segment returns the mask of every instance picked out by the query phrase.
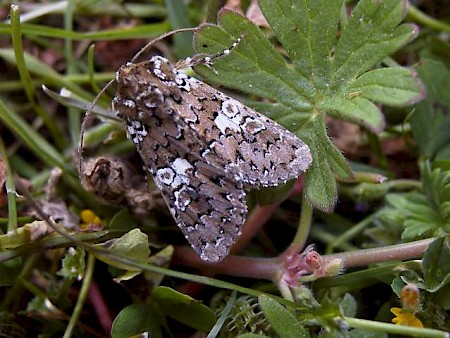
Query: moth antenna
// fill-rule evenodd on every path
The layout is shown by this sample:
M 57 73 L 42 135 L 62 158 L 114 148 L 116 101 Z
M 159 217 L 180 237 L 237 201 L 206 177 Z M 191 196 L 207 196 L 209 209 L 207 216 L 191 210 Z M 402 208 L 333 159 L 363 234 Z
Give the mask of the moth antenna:
M 131 60 L 132 63 L 134 63 L 136 59 L 140 56 L 149 48 L 155 43 L 164 39 L 174 34 L 180 33 L 183 32 L 193 31 L 197 29 L 196 27 L 192 28 L 182 28 L 171 31 L 157 37 L 152 40 L 143 47 Z
M 81 128 L 80 141 L 78 151 L 78 162 L 79 160 L 78 166 L 80 179 L 82 179 L 81 175 L 82 175 L 83 152 L 84 144 L 84 132 L 87 124 L 90 119 L 91 114 L 94 107 L 100 98 L 105 92 L 115 81 L 115 79 L 113 79 L 108 82 L 96 96 L 92 102 L 88 105 L 84 116 L 82 121 Z
M 206 54 L 198 54 L 192 57 L 189 57 L 176 63 L 175 68 L 180 69 L 188 67 L 193 67 L 199 65 L 204 65 L 213 70 L 217 75 L 217 72 L 212 68 L 213 60 L 229 55 L 239 44 L 242 41 L 246 34 L 242 34 L 236 39 L 230 47 L 219 52 L 215 54 L 210 55 Z
M 79 154 L 78 158 L 79 164 L 78 162 L 79 175 L 83 174 L 82 173 L 83 152 L 84 142 L 84 131 L 89 120 L 92 112 L 93 108 L 98 101 L 101 96 L 115 81 L 114 79 L 109 81 L 97 95 L 94 99 L 88 106 L 81 125 L 81 129 L 82 131 L 80 137 L 79 149 L 78 150 Z M 171 31 L 159 36 L 148 43 L 132 58 L 130 62 L 134 63 L 136 59 L 140 56 L 150 47 L 155 43 L 166 38 L 171 35 L 182 32 L 194 31 L 197 28 L 183 28 Z

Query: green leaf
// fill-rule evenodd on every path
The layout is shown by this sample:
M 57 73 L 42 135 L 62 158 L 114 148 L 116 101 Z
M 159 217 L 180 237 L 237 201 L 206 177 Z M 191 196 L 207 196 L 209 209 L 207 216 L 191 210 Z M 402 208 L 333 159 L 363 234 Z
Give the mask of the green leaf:
M 150 256 L 149 261 L 148 259 L 148 264 L 161 267 L 169 267 L 174 250 L 173 246 L 169 245 L 155 254 Z M 155 287 L 160 285 L 165 276 L 164 274 L 159 273 L 148 270 L 145 270 L 144 273 L 145 278 L 151 285 Z
M 329 102 L 325 101 L 323 104 L 323 108 L 328 109 L 330 116 L 358 124 L 370 129 L 375 133 L 380 133 L 383 129 L 385 125 L 384 117 L 378 107 L 372 102 L 363 97 L 357 96 L 350 99 L 345 99 L 339 100 L 335 98 Z
M 121 263 L 114 259 L 115 255 L 126 257 L 132 259 L 138 263 L 147 263 L 149 258 L 150 252 L 148 241 L 148 236 L 139 229 L 133 229 L 119 238 L 113 239 L 98 245 L 99 246 L 109 249 L 110 255 L 94 252 L 96 258 L 112 266 L 122 269 L 140 273 L 140 270 L 126 264 Z
M 410 192 L 412 193 L 398 194 L 394 193 L 386 195 L 386 200 L 388 207 L 381 209 L 377 216 L 387 227 L 393 226 L 398 227 L 403 230 L 401 237 L 406 240 L 411 240 L 429 237 L 440 233 L 440 224 L 438 216 L 432 208 L 428 204 L 428 202 L 425 196 L 416 192 Z
M 15 112 L 8 107 L 0 100 L 0 120 L 23 141 L 31 151 L 35 153 L 40 158 L 49 166 L 56 166 L 64 171 L 68 171 L 68 167 L 65 162 L 65 160 L 59 152 L 43 137 L 35 130 L 21 117 Z
M 303 139 L 309 145 L 313 157 L 313 161 L 309 169 L 306 174 L 305 183 L 305 193 L 308 200 L 315 206 L 324 211 L 331 212 L 335 204 L 337 197 L 337 185 L 333 173 L 344 181 L 351 181 L 353 176 L 349 166 L 342 154 L 332 143 L 326 134 L 326 129 L 324 121 L 316 120 L 316 137 Z
M 356 315 L 357 307 L 358 306 L 356 301 L 354 297 L 351 295 L 347 293 L 348 294 L 345 294 L 343 299 L 341 300 L 339 304 L 341 311 L 344 316 L 353 317 L 357 316 Z
M 430 203 L 439 213 L 443 221 L 450 224 L 450 212 L 449 208 L 450 198 L 450 170 L 446 170 L 444 171 L 439 168 L 432 170 L 429 162 L 425 162 L 421 168 L 423 187 L 425 193 Z M 446 230 L 450 231 L 450 227 Z
M 292 314 L 284 307 L 271 298 L 265 295 L 258 296 L 259 303 L 267 319 L 272 327 L 278 335 L 282 338 L 289 338 L 310 337 L 309 333 Z
M 156 309 L 151 304 L 132 304 L 123 309 L 114 320 L 111 329 L 111 338 L 117 338 L 128 337 L 145 332 L 149 333 L 148 337 L 161 338 L 163 337 L 161 327 L 161 322 L 159 319 L 160 315 Z
M 380 1 L 364 0 L 359 2 L 353 11 L 348 23 L 345 27 L 335 49 L 334 66 L 333 71 L 335 83 L 348 83 L 364 73 L 387 56 L 403 46 L 417 35 L 418 29 L 413 25 L 409 24 L 405 24 L 398 26 L 405 17 L 407 10 L 407 2 L 400 0 Z
M 55 84 L 61 87 L 65 87 L 66 89 L 83 98 L 88 100 L 91 99 L 91 95 L 79 86 L 69 79 L 56 72 L 53 68 L 49 66 L 37 58 L 29 54 L 25 53 L 24 56 L 26 65 L 29 72 L 34 75 L 40 77 L 44 81 Z M 15 64 L 16 62 L 14 51 L 9 49 L 4 48 L 0 48 L 0 57 L 10 63 Z
M 450 171 L 444 171 L 439 168 L 432 170 L 429 163 L 425 162 L 421 167 L 422 179 L 422 184 L 424 193 L 412 192 L 402 194 L 398 193 L 393 193 L 386 195 L 387 207 L 380 210 L 377 214 L 377 219 L 388 229 L 392 230 L 392 228 L 403 229 L 402 235 L 402 239 L 410 240 L 442 235 L 450 231 Z
M 442 149 L 449 146 L 450 140 L 450 115 L 448 114 L 450 107 L 450 73 L 443 63 L 427 59 L 424 59 L 420 65 L 416 68 L 426 87 L 427 95 L 425 100 L 417 104 L 410 121 L 413 134 L 420 152 L 424 157 L 432 159 Z
M 174 319 L 197 330 L 204 332 L 208 332 L 212 328 L 216 321 L 216 316 L 212 310 L 198 301 L 186 295 L 167 287 L 160 286 L 160 287 L 155 288 L 152 294 L 153 299 L 158 305 L 161 310 L 165 315 Z
M 354 81 L 349 88 L 362 97 L 380 103 L 392 106 L 402 106 L 422 99 L 425 95 L 425 89 L 422 89 L 422 95 L 417 95 L 417 89 L 422 87 L 422 83 L 418 79 L 417 73 L 413 70 L 402 67 L 390 67 L 377 69 L 368 72 L 362 75 Z
M 78 247 L 75 249 L 70 247 L 66 252 L 65 256 L 62 261 L 62 268 L 56 273 L 59 275 L 66 278 L 71 279 L 76 279 L 80 280 L 83 277 L 85 269 L 85 252 L 82 248 Z
M 29 242 L 35 241 L 41 238 L 49 233 L 49 228 L 48 224 L 44 221 L 34 221 L 24 225 L 20 227 L 15 231 L 6 234 L 0 235 L 0 250 L 15 248 L 20 246 Z
M 343 180 L 352 180 L 352 173 L 343 156 L 326 134 L 325 119 L 327 115 L 353 122 L 377 132 L 381 131 L 384 126 L 384 118 L 374 102 L 399 106 L 415 102 L 423 96 L 423 89 L 414 72 L 402 67 L 373 69 L 380 61 L 412 39 L 417 33 L 415 26 L 407 24 L 398 26 L 406 14 L 406 2 L 401 0 L 380 1 L 368 0 L 359 1 L 346 25 L 339 23 L 343 0 L 317 0 L 311 1 L 291 0 L 260 0 L 259 4 L 277 39 L 283 46 L 290 59 L 289 64 L 260 29 L 244 17 L 230 10 L 223 10 L 219 13 L 218 25 L 206 24 L 197 31 L 194 40 L 196 49 L 201 53 L 212 54 L 228 49 L 239 36 L 244 37 L 229 55 L 214 60 L 213 69 L 203 66 L 195 67 L 196 72 L 214 82 L 251 95 L 265 98 L 265 102 L 247 101 L 248 105 L 267 115 L 292 131 L 309 145 L 313 156 L 313 163 L 306 175 L 306 196 L 315 207 L 325 211 L 332 211 L 337 199 L 335 176 Z M 340 39 L 336 40 L 336 31 L 340 24 L 343 28 L 340 32 Z
M 282 1 L 260 0 L 259 4 L 265 16 L 275 33 L 278 40 L 283 46 L 288 54 L 296 69 L 306 77 L 312 76 L 318 68 L 322 72 L 315 75 L 319 78 L 326 76 L 331 47 L 335 42 L 335 35 L 338 24 L 340 12 L 343 5 L 341 1 L 331 1 L 327 0 L 311 1 Z
M 110 231 L 129 231 L 137 227 L 136 221 L 134 220 L 126 209 L 122 209 L 113 216 L 110 221 L 108 226 Z
M 450 282 L 450 247 L 449 242 L 446 236 L 442 236 L 431 243 L 425 252 L 422 262 L 426 289 L 430 292 L 436 292 Z

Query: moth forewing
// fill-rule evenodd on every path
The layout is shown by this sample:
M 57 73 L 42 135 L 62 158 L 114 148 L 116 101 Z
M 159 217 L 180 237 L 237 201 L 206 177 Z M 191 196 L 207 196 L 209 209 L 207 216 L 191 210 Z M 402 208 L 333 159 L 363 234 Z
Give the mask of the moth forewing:
M 203 260 L 215 262 L 225 258 L 239 233 L 247 215 L 244 187 L 272 186 L 299 176 L 308 168 L 312 160 L 308 146 L 290 132 L 273 121 L 210 86 L 175 69 L 166 58 L 155 56 L 148 61 L 122 66 L 117 73 L 118 90 L 112 107 L 125 122 L 128 137 L 133 141 L 146 167 L 153 177 L 178 225 L 194 249 Z
M 179 123 L 185 124 L 190 128 L 223 158 L 229 163 L 225 164 L 225 169 L 240 175 L 247 186 L 274 186 L 297 177 L 307 170 L 312 162 L 312 157 L 308 146 L 292 133 L 272 120 L 244 105 L 238 101 L 193 78 L 189 78 L 188 81 L 191 95 L 182 103 L 175 103 L 176 110 L 179 115 Z M 215 93 L 211 100 L 204 100 L 204 95 L 209 92 Z
M 164 83 L 152 72 L 155 62 L 150 61 L 139 64 L 123 66 L 118 73 L 118 91 L 113 103 L 113 108 L 126 124 L 127 134 L 136 146 L 145 166 L 152 175 L 178 225 L 192 246 L 204 261 L 217 261 L 226 256 L 238 235 L 247 215 L 247 209 L 243 184 L 240 178 L 223 170 L 224 163 L 213 149 L 207 151 L 208 155 L 202 156 L 207 147 L 189 128 L 185 128 L 176 121 L 173 103 L 182 93 L 169 82 L 170 74 L 164 77 Z M 158 65 L 161 59 L 155 58 Z M 211 158 L 210 162 L 204 158 Z

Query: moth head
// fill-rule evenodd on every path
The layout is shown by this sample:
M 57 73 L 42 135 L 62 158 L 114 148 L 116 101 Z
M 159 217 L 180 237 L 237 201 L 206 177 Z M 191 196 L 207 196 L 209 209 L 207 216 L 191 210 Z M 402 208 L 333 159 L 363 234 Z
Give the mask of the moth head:
M 129 63 L 123 66 L 117 71 L 116 80 L 118 87 L 117 92 L 112 104 L 113 110 L 117 113 L 119 117 L 125 117 L 137 120 L 140 120 L 143 112 L 150 117 L 154 109 L 164 102 L 164 96 L 161 90 L 161 79 L 155 75 L 154 70 L 157 64 L 160 70 L 162 63 L 153 61 L 154 57 L 151 61 L 142 62 L 137 64 Z M 162 61 L 168 61 L 161 57 Z
M 173 84 L 175 79 L 175 75 L 176 73 L 174 68 L 170 62 L 165 58 L 161 56 L 157 55 L 152 57 L 149 61 L 140 64 L 149 71 L 153 75 L 164 84 L 169 86 Z

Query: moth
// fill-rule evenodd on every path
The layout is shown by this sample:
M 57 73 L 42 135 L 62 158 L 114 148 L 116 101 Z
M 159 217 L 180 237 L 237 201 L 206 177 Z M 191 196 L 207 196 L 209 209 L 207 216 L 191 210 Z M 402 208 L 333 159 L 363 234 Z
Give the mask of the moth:
M 297 177 L 306 171 L 313 160 L 308 146 L 291 132 L 270 119 L 205 83 L 180 72 L 181 67 L 203 64 L 211 65 L 213 59 L 228 55 L 231 50 L 238 47 L 238 40 L 228 49 L 216 55 L 188 58 L 174 66 L 163 56 L 154 56 L 144 62 L 124 64 L 116 73 L 117 91 L 112 103 L 113 111 L 124 121 L 128 138 L 132 140 L 143 161 L 145 169 L 151 174 L 177 224 L 193 248 L 203 261 L 216 262 L 224 258 L 239 235 L 247 216 L 246 190 L 277 185 Z

